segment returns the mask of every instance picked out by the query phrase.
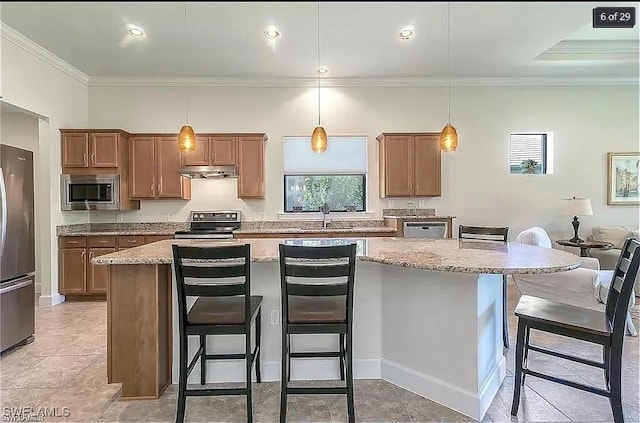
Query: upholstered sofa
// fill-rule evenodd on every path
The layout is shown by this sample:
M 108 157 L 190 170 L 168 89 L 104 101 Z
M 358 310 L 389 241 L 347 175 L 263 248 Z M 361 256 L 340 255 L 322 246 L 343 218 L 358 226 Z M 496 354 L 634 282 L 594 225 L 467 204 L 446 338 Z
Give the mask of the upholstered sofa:
M 554 301 L 591 309 L 604 310 L 613 273 L 612 271 L 601 271 L 597 259 L 589 257 L 582 257 L 583 263 L 582 267 L 570 271 L 547 274 L 514 275 L 513 279 L 521 294 L 539 297 Z M 539 227 L 532 227 L 520 233 L 514 242 L 529 245 L 533 245 L 552 249 L 552 242 L 544 229 Z M 627 332 L 633 336 L 637 336 L 637 332 L 632 322 L 630 313 L 627 313 Z M 635 297 L 632 295 L 629 308 L 635 304 Z
M 621 226 L 601 226 L 592 228 L 592 234 L 588 236 L 588 239 L 603 242 L 609 242 L 614 245 L 609 249 L 589 249 L 590 256 L 598 259 L 601 269 L 607 270 L 611 270 L 615 268 L 623 245 L 626 238 L 630 238 L 640 239 L 639 234 L 639 230 Z M 634 289 L 636 296 L 640 296 L 640 283 L 636 282 Z

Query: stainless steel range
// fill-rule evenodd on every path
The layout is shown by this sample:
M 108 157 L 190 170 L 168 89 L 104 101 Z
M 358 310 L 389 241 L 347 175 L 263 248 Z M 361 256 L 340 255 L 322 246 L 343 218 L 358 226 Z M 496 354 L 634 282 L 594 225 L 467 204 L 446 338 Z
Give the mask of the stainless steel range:
M 176 231 L 173 238 L 180 239 L 232 239 L 234 230 L 239 229 L 241 224 L 241 211 L 192 211 L 190 215 L 190 230 L 186 231 Z

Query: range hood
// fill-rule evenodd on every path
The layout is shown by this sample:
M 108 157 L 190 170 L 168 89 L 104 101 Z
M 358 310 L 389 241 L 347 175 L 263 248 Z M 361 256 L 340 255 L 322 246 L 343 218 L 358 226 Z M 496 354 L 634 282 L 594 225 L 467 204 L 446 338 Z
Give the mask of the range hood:
M 237 178 L 237 171 L 236 166 L 185 166 L 181 168 L 181 174 L 188 177 L 193 178 Z

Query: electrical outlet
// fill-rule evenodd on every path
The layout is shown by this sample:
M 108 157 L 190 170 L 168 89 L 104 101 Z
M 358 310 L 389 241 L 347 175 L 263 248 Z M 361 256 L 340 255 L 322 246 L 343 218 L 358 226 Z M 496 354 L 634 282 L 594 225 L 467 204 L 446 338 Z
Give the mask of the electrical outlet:
M 123 222 L 123 213 L 118 213 L 116 217 L 116 221 L 119 223 Z
M 167 216 L 167 218 L 169 222 L 173 221 L 174 215 L 173 213 L 168 213 Z
M 278 309 L 273 309 L 271 310 L 270 311 L 270 325 L 279 325 L 280 323 L 280 310 Z
M 426 203 L 425 200 L 419 200 L 418 205 L 419 208 L 425 208 Z
M 388 200 L 387 204 L 388 208 L 393 208 L 394 206 L 394 200 L 390 200 L 392 199 Z

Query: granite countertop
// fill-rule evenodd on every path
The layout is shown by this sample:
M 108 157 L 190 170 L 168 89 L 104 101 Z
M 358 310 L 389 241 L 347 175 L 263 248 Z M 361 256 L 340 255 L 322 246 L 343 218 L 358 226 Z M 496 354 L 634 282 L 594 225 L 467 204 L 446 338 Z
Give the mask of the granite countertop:
M 421 221 L 438 220 L 453 219 L 457 216 L 441 216 L 419 215 L 383 215 L 383 219 L 393 219 L 412 220 Z
M 342 239 L 337 238 L 321 239 L 290 239 L 270 238 L 235 240 L 167 240 L 93 258 L 92 263 L 102 265 L 137 264 L 170 264 L 172 260 L 172 244 L 207 247 L 251 243 L 252 262 L 276 262 L 278 258 L 278 246 L 281 242 L 297 245 L 334 245 L 347 242 L 358 242 L 359 260 L 427 270 L 470 273 L 517 274 L 538 274 L 570 270 L 581 266 L 582 262 L 580 256 L 554 249 L 518 244 L 507 244 L 483 241 L 460 241 L 456 239 L 436 239 L 381 237 L 380 238 Z
M 185 222 L 155 222 L 153 223 L 98 223 L 80 224 L 57 226 L 56 233 L 59 236 L 114 236 L 119 235 L 123 236 L 132 235 L 173 235 L 176 231 L 189 229 L 189 224 Z
M 371 226 L 367 227 L 330 227 L 326 228 L 318 227 L 317 228 L 311 227 L 257 227 L 235 230 L 233 234 L 257 234 L 276 233 L 289 234 L 312 233 L 366 233 L 393 233 L 398 232 L 396 228 L 385 226 Z

